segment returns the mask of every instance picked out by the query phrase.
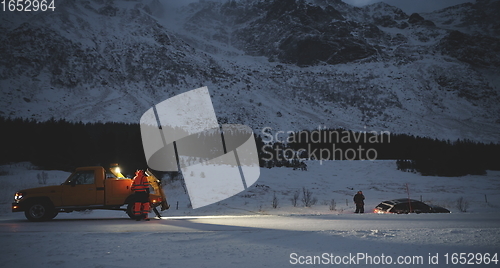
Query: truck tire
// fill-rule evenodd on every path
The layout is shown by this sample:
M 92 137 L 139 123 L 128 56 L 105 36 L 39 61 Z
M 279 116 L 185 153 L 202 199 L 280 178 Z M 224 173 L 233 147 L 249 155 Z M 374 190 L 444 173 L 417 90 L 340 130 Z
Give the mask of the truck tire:
M 134 210 L 134 203 L 129 203 L 127 206 L 127 210 L 126 212 L 128 216 L 132 219 L 135 219 Z
M 57 213 L 53 207 L 53 206 L 46 202 L 38 201 L 37 201 L 30 204 L 25 211 L 25 214 L 26 218 L 30 221 L 37 222 L 49 220 L 53 218 L 57 215 Z

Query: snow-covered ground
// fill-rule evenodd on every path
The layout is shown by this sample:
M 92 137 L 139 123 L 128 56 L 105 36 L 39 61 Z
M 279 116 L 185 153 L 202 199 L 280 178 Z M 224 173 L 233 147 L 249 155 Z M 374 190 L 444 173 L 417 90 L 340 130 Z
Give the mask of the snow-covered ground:
M 0 180 L 3 184 L 0 194 L 0 253 L 3 267 L 282 267 L 309 261 L 329 265 L 340 261 L 342 266 L 375 266 L 386 267 L 389 261 L 401 267 L 427 267 L 436 262 L 438 267 L 454 267 L 453 261 L 476 262 L 488 253 L 492 261 L 494 254 L 500 254 L 500 172 L 490 171 L 484 176 L 468 176 L 455 178 L 423 177 L 416 174 L 397 171 L 394 161 L 329 161 L 321 163 L 308 161 L 308 172 L 284 168 L 262 169 L 259 181 L 244 192 L 216 204 L 193 210 L 188 207 L 188 199 L 179 181 L 167 181 L 165 189 L 172 209 L 162 212 L 163 217 L 149 222 L 138 222 L 128 219 L 125 213 L 118 211 L 102 211 L 61 213 L 52 222 L 32 223 L 27 221 L 22 213 L 10 213 L 10 205 L 14 192 L 22 188 L 40 186 L 36 175 L 43 172 L 26 163 L 0 166 Z M 407 197 L 406 184 L 410 187 L 410 197 L 451 209 L 451 214 L 380 215 L 372 213 L 373 207 L 383 200 Z M 303 187 L 312 191 L 318 202 L 310 208 L 304 208 L 299 199 L 297 207 L 292 206 L 291 196 Z M 366 197 L 366 215 L 353 214 L 352 194 L 362 189 Z M 58 171 L 45 171 L 48 175 L 47 184 L 60 184 L 70 173 Z M 461 196 L 470 203 L 467 213 L 460 212 L 456 207 L 456 200 Z M 481 267 L 497 267 L 498 263 L 473 265 Z M 271 202 L 275 194 L 278 201 L 278 207 L 274 209 Z M 332 198 L 336 202 L 335 210 L 329 210 Z M 467 253 L 463 259 L 453 253 Z

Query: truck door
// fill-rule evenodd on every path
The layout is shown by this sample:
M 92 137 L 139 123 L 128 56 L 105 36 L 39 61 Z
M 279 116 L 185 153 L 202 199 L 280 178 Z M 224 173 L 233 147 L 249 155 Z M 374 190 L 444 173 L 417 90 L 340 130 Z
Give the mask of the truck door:
M 73 173 L 63 185 L 62 196 L 62 202 L 63 206 L 79 206 L 96 205 L 96 190 L 95 177 L 94 170 L 80 170 Z

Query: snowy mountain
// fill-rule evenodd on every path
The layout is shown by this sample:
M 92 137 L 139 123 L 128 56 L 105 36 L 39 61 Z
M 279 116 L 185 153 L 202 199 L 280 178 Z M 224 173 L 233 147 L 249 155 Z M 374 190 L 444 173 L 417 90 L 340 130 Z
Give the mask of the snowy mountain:
M 180 93 L 202 86 L 208 86 L 220 122 L 248 124 L 258 132 L 265 127 L 283 131 L 332 127 L 405 133 L 448 139 L 467 138 L 479 141 L 500 142 L 500 41 L 497 21 L 494 17 L 500 10 L 499 1 L 484 1 L 452 7 L 426 14 L 406 14 L 398 8 L 382 3 L 358 8 L 337 0 L 313 0 L 309 1 L 281 0 L 267 1 L 247 0 L 220 2 L 202 1 L 179 7 L 167 1 L 102 1 L 58 1 L 54 12 L 17 13 L 5 12 L 0 19 L 0 58 L 1 116 L 30 118 L 45 120 L 52 117 L 81 121 L 113 121 L 137 123 L 141 115 L 152 105 Z
M 440 27 L 445 29 L 456 30 L 471 34 L 487 35 L 498 38 L 500 35 L 500 22 L 497 17 L 497 13 L 500 8 L 500 1 L 490 0 L 480 0 L 475 3 L 466 3 L 454 6 L 423 15 L 434 22 Z

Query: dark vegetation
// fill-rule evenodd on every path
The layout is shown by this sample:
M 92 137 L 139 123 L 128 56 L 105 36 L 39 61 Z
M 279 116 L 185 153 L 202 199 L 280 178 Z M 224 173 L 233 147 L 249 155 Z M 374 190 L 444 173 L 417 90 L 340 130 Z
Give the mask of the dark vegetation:
M 292 167 L 296 169 L 307 170 L 307 166 L 302 161 L 306 159 L 327 160 L 365 160 L 375 158 L 397 160 L 397 168 L 403 171 L 418 172 L 423 175 L 460 176 L 471 174 L 485 174 L 485 170 L 500 170 L 500 144 L 485 144 L 468 140 L 448 141 L 405 135 L 366 132 L 361 134 L 339 129 L 340 130 L 303 131 L 290 135 L 281 142 L 266 143 L 266 137 L 257 136 L 256 140 L 261 167 Z M 113 123 L 72 123 L 62 120 L 52 120 L 41 122 L 25 119 L 10 119 L 0 118 L 0 126 L 2 131 L 0 163 L 28 161 L 43 169 L 54 169 L 70 171 L 79 166 L 101 165 L 107 167 L 112 163 L 118 163 L 127 174 L 132 174 L 137 169 L 147 168 L 141 140 L 140 128 L 138 124 Z M 333 131 L 339 134 L 332 141 L 312 139 L 312 132 L 323 136 Z M 356 141 L 355 137 L 361 137 Z
M 112 163 L 118 163 L 129 174 L 140 168 L 147 168 L 143 151 L 139 126 L 121 123 L 72 123 L 62 120 L 51 120 L 44 122 L 37 122 L 33 120 L 21 119 L 8 119 L 0 118 L 0 125 L 3 133 L 0 141 L 2 150 L 0 158 L 1 163 L 29 161 L 40 168 L 49 170 L 54 169 L 69 171 L 73 171 L 75 167 L 98 165 L 108 167 Z
M 374 156 L 378 160 L 397 160 L 397 169 L 409 172 L 418 172 L 425 176 L 435 175 L 440 176 L 463 176 L 469 174 L 481 175 L 486 173 L 486 170 L 500 170 L 500 144 L 487 144 L 466 140 L 448 141 L 403 134 L 378 133 L 366 132 L 354 132 L 341 129 L 324 129 L 326 130 L 300 131 L 290 135 L 284 140 L 289 142 L 267 144 L 262 141 L 267 138 L 258 136 L 257 141 L 261 158 L 261 166 L 265 167 L 284 166 L 302 169 L 302 159 L 331 160 L 373 160 Z M 330 139 L 324 137 L 330 137 L 329 133 L 337 133 Z M 265 149 L 261 149 L 266 144 Z

